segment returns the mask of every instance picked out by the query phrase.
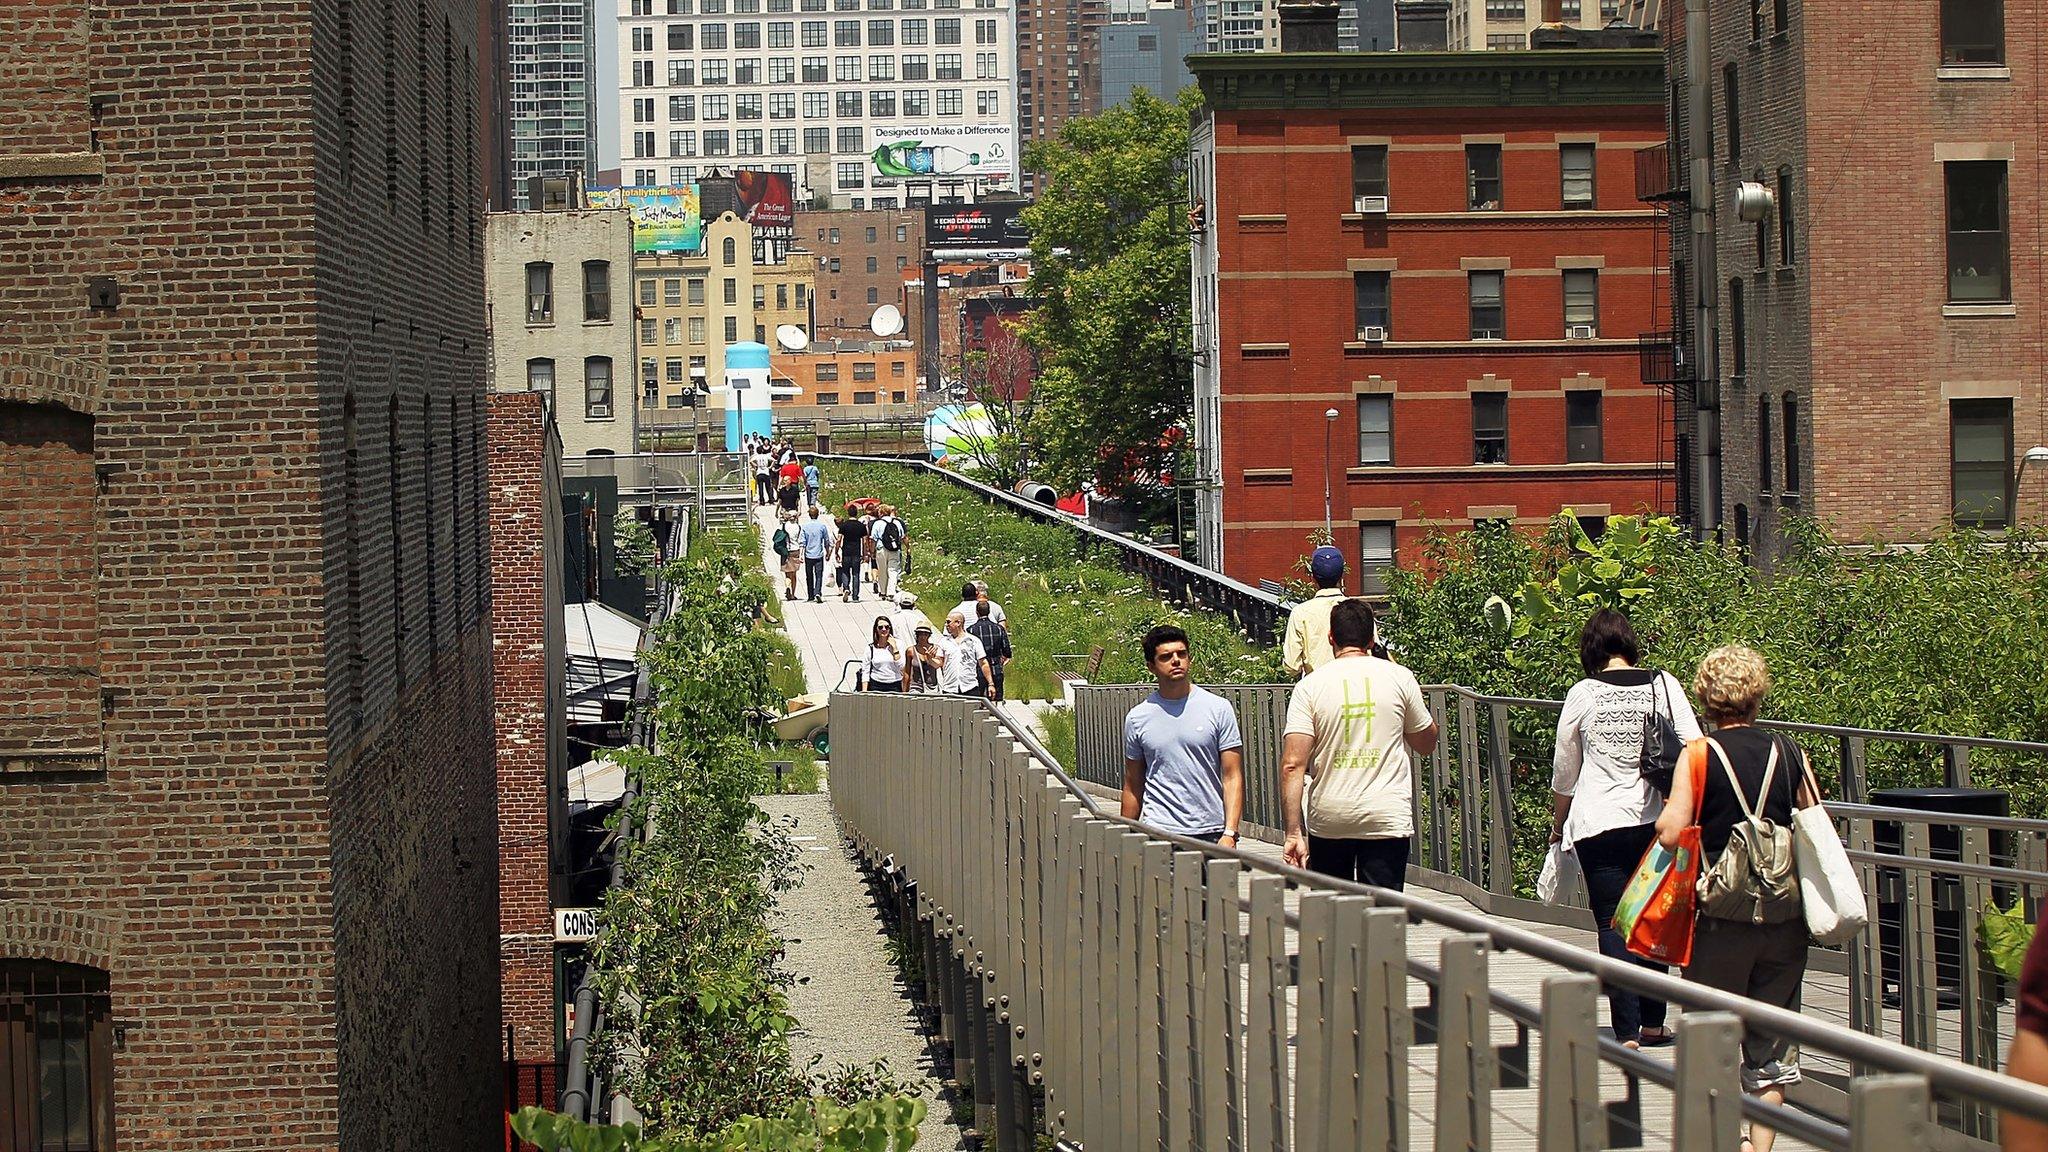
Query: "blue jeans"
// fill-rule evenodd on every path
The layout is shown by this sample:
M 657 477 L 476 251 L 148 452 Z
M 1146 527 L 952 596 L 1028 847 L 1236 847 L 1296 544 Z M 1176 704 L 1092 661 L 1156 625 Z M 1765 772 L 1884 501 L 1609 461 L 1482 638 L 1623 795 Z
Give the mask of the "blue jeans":
M 1585 877 L 1589 899 L 1598 927 L 1599 952 L 1610 959 L 1624 960 L 1660 974 L 1668 972 L 1665 966 L 1630 953 L 1612 923 L 1619 899 L 1656 834 L 1653 823 L 1614 829 L 1577 841 L 1573 846 Z M 1643 1027 L 1662 1029 L 1666 1018 L 1666 1003 L 1622 988 L 1606 988 L 1613 1034 L 1618 1041 L 1638 1040 Z
M 822 601 L 825 557 L 806 557 L 804 562 L 806 574 L 808 600 L 815 602 Z

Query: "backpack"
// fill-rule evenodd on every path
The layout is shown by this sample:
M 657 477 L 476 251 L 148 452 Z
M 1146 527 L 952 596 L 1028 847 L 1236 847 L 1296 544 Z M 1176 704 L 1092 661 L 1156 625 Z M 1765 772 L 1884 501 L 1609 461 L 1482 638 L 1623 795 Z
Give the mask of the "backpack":
M 901 524 L 893 516 L 883 521 L 880 541 L 880 545 L 884 550 L 897 551 L 901 549 L 903 537 Z
M 1736 822 L 1719 857 L 1701 872 L 1697 885 L 1697 905 L 1700 915 L 1754 924 L 1778 924 L 1802 916 L 1793 829 L 1764 817 L 1759 811 L 1775 780 L 1780 757 L 1779 742 L 1773 737 L 1769 758 L 1759 792 L 1758 807 L 1752 808 L 1720 744 L 1710 737 L 1705 741 L 1718 759 L 1744 813 L 1744 819 Z
M 1657 706 L 1659 697 L 1665 696 L 1664 674 L 1659 671 L 1654 682 L 1652 705 L 1643 722 L 1639 770 L 1641 777 L 1662 795 L 1668 797 L 1672 789 L 1673 777 L 1685 745 L 1675 726 L 1667 697 L 1662 707 Z
M 772 547 L 778 558 L 787 558 L 791 550 L 791 539 L 786 527 L 777 527 L 772 539 Z

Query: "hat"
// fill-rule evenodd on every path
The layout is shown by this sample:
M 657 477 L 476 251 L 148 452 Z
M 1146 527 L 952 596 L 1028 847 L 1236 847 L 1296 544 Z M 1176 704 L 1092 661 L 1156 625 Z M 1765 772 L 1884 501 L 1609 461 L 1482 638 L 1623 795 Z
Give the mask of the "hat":
M 1310 558 L 1309 566 L 1311 574 L 1318 582 L 1332 582 L 1342 577 L 1345 571 L 1346 563 L 1343 555 L 1340 550 L 1332 546 L 1325 545 L 1315 549 Z
M 914 633 L 932 633 L 934 630 L 933 626 L 928 622 L 921 622 L 915 626 Z

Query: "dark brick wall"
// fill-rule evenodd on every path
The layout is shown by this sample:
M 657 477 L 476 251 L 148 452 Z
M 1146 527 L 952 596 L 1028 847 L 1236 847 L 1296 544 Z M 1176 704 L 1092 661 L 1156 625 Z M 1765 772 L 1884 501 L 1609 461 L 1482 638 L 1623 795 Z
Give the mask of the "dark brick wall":
M 0 314 L 9 317 L 0 402 L 61 404 L 92 421 L 92 553 L 104 769 L 0 776 L 0 955 L 71 955 L 110 972 L 114 1017 L 134 1025 L 115 1060 L 117 1140 L 127 1148 L 482 1149 L 500 1144 L 488 613 L 483 511 L 481 265 L 471 239 L 478 184 L 472 119 L 473 6 L 341 0 L 296 8 L 210 3 L 133 10 L 61 4 L 0 5 L 0 104 L 36 115 L 0 118 Z M 15 468 L 0 472 L 0 509 L 51 499 L 50 480 Z M 53 175 L 37 156 L 92 145 L 99 154 L 79 175 Z M 88 309 L 87 283 L 103 275 L 119 286 L 118 308 Z M 71 517 L 36 524 L 52 548 L 79 548 Z
M 494 709 L 499 830 L 498 842 L 500 959 L 504 1024 L 512 1028 L 516 1059 L 552 1062 L 556 1051 L 552 913 L 563 868 L 559 856 L 566 834 L 565 787 L 565 631 L 563 613 L 559 460 L 561 451 L 542 393 L 501 393 L 490 396 L 491 573 L 494 596 Z

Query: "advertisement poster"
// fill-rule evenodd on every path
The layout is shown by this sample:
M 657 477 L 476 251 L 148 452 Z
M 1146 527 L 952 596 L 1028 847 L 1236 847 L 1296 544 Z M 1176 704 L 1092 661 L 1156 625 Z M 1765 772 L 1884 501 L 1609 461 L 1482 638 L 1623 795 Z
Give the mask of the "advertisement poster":
M 973 204 L 933 204 L 926 207 L 926 245 L 936 249 L 985 248 L 1025 250 L 1030 249 L 1030 236 L 1021 219 L 1021 211 L 1030 204 L 1024 201 L 985 201 Z
M 632 217 L 635 253 L 679 253 L 699 251 L 702 247 L 702 225 L 698 192 L 696 185 L 668 187 L 640 187 L 620 189 L 594 189 L 589 192 L 590 204 L 596 208 L 626 207 Z
M 787 174 L 753 170 L 742 170 L 734 174 L 734 190 L 739 214 L 750 224 L 756 237 L 787 239 L 794 237 L 794 202 L 791 176 Z
M 1013 124 L 982 124 L 946 125 L 870 126 L 871 164 L 878 175 L 895 178 L 978 178 L 1005 183 L 1015 176 L 1017 168 L 1016 130 Z

